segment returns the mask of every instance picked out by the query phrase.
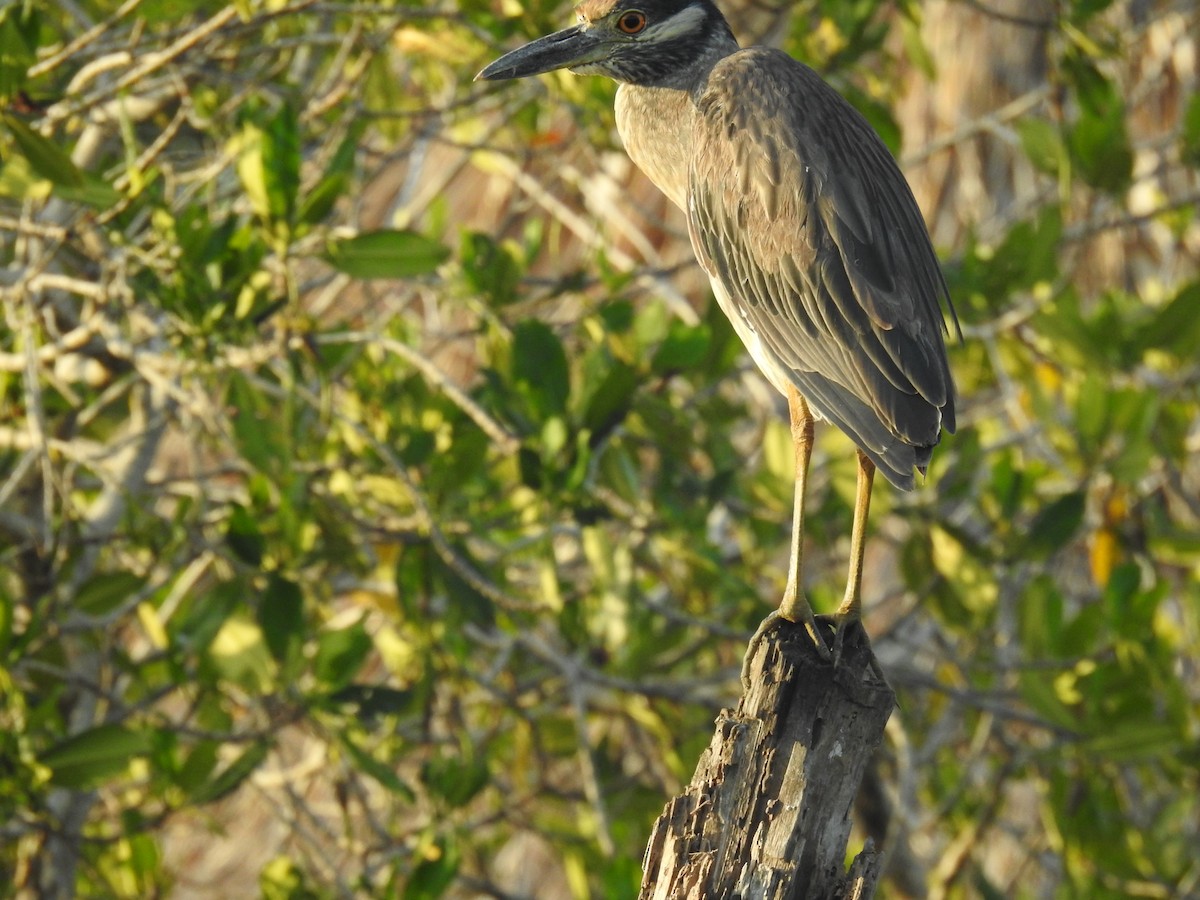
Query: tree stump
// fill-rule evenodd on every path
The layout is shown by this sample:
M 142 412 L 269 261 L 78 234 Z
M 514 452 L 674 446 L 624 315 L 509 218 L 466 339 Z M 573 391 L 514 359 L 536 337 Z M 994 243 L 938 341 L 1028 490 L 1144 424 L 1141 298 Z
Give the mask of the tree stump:
M 816 900 L 871 897 L 884 859 L 868 844 L 845 872 L 846 848 L 851 826 L 850 813 L 867 764 L 880 741 L 896 697 L 882 677 L 864 631 L 856 626 L 847 631 L 838 668 L 821 659 L 803 629 L 786 627 L 768 634 L 753 650 L 750 665 L 751 686 L 734 712 L 721 711 L 713 738 L 685 792 L 670 801 L 655 824 L 645 855 L 640 900 Z

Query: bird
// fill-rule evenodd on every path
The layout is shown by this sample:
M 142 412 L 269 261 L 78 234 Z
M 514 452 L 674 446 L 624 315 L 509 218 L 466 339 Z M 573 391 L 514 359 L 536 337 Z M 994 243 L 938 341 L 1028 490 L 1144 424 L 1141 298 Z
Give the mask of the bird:
M 961 339 L 958 319 L 918 204 L 892 153 L 864 117 L 814 70 L 779 49 L 741 46 L 713 0 L 584 0 L 575 9 L 577 24 L 512 50 L 479 71 L 476 81 L 514 80 L 565 68 L 576 74 L 605 76 L 618 82 L 615 105 L 617 131 L 631 160 L 686 216 L 690 241 L 720 307 L 766 379 L 786 398 L 796 464 L 788 578 L 780 606 L 762 622 L 751 641 L 751 650 L 767 633 L 788 623 L 804 626 L 823 660 L 837 664 L 847 628 L 860 622 L 866 527 L 876 470 L 901 491 L 915 488 L 914 470 L 924 475 L 943 432 L 955 431 L 955 389 L 946 352 L 947 315 Z M 826 420 L 848 435 L 857 448 L 857 480 L 845 594 L 823 633 L 803 591 L 804 507 L 815 420 Z

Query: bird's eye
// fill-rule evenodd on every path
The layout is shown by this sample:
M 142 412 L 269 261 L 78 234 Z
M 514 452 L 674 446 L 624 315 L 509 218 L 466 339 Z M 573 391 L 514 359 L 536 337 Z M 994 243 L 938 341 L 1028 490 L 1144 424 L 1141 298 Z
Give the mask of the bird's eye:
M 617 22 L 617 28 L 622 32 L 629 35 L 635 35 L 644 30 L 647 24 L 647 19 L 644 13 L 637 11 L 629 11 L 621 15 Z

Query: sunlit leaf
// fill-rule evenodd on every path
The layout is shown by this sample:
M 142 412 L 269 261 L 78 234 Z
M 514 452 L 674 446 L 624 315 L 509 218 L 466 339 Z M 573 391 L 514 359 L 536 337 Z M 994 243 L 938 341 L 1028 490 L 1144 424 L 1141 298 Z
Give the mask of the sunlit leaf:
M 1019 121 L 1016 127 L 1021 140 L 1022 147 L 1034 166 L 1047 174 L 1058 176 L 1067 161 L 1066 147 L 1059 131 L 1053 124 L 1042 119 L 1030 117 Z
M 0 121 L 13 139 L 14 143 L 36 173 L 59 186 L 79 189 L 84 186 L 84 176 L 71 160 L 69 154 L 53 141 L 43 136 L 9 113 L 0 113 Z
M 1182 155 L 1189 164 L 1195 167 L 1200 167 L 1200 90 L 1192 93 L 1185 110 L 1182 120 L 1181 141 L 1183 149 Z
M 1184 737 L 1176 726 L 1169 723 L 1138 721 L 1118 723 L 1087 739 L 1086 746 L 1092 754 L 1116 761 L 1127 761 L 1152 757 L 1172 756 L 1178 753 L 1184 744 Z
M 1200 345 L 1200 315 L 1196 314 L 1200 306 L 1200 281 L 1192 281 L 1183 287 L 1168 303 L 1157 309 L 1152 318 L 1142 327 L 1137 335 L 1137 343 L 1142 350 L 1159 349 L 1168 351 L 1180 356 L 1194 354 L 1195 348 Z
M 372 641 L 361 622 L 357 622 L 347 627 L 322 632 L 317 639 L 317 652 L 314 661 L 314 674 L 327 687 L 335 689 L 344 686 L 355 678 L 373 647 Z
M 333 155 L 322 178 L 303 199 L 298 214 L 298 220 L 306 224 L 315 224 L 325 219 L 345 193 L 350 182 L 365 126 L 360 121 L 351 127 Z
M 104 615 L 111 612 L 122 604 L 127 602 L 141 590 L 145 583 L 145 578 L 128 571 L 100 572 L 83 584 L 76 595 L 74 602 L 76 608 L 91 615 Z
M 352 237 L 333 239 L 327 248 L 326 259 L 337 269 L 356 278 L 372 279 L 379 278 L 404 278 L 432 274 L 449 255 L 449 249 L 439 242 L 412 231 L 382 229 L 358 234 Z
M 212 779 L 204 783 L 191 793 L 190 802 L 197 805 L 202 805 L 216 801 L 232 792 L 262 764 L 270 750 L 270 744 L 264 741 L 256 741 L 251 743 Z
M 339 744 L 349 756 L 355 767 L 366 774 L 389 791 L 411 801 L 414 797 L 413 791 L 397 776 L 393 768 L 377 759 L 365 750 L 356 745 L 348 736 L 343 736 Z
M 7 100 L 25 85 L 28 78 L 28 70 L 36 63 L 41 25 L 40 8 L 38 4 L 20 3 L 9 3 L 0 8 L 0 99 Z
M 1021 643 L 1026 653 L 1032 658 L 1041 658 L 1052 650 L 1057 650 L 1063 622 L 1063 598 L 1060 590 L 1051 578 L 1043 576 L 1030 583 L 1021 596 L 1018 609 Z
M 208 648 L 208 660 L 220 679 L 254 693 L 266 691 L 273 681 L 274 666 L 260 627 L 246 616 L 239 614 L 228 618 L 221 627 Z
M 133 759 L 148 752 L 151 746 L 148 734 L 119 724 L 103 724 L 61 741 L 40 755 L 39 762 L 52 770 L 51 782 L 59 786 L 77 788 L 96 783 L 124 771 Z
M 457 844 L 443 840 L 425 846 L 421 860 L 415 867 L 400 896 L 404 900 L 435 900 L 443 896 L 457 874 L 461 860 Z

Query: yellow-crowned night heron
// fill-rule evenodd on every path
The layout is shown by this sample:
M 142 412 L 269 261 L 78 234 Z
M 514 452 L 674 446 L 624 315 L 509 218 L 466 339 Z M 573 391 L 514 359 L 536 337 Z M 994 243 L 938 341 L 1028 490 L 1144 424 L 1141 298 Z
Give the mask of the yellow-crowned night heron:
M 755 638 L 782 620 L 804 623 L 824 657 L 830 654 L 803 594 L 801 577 L 804 495 L 815 417 L 837 424 L 858 446 L 858 477 L 847 588 L 836 615 L 835 659 L 845 625 L 859 619 L 865 529 L 875 468 L 899 489 L 912 489 L 914 467 L 924 473 L 942 431 L 955 428 L 954 391 L 943 338 L 945 326 L 939 300 L 954 314 L 942 274 L 916 202 L 892 155 L 862 116 L 809 68 L 776 49 L 741 49 L 712 0 L 585 0 L 576 8 L 578 24 L 509 53 L 480 71 L 477 79 L 511 79 L 567 68 L 576 73 L 605 75 L 619 82 L 615 108 L 619 133 L 632 160 L 686 214 L 692 245 L 725 314 L 768 380 L 787 397 L 797 462 L 790 565 L 784 599 Z

